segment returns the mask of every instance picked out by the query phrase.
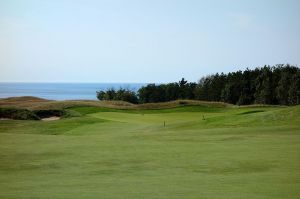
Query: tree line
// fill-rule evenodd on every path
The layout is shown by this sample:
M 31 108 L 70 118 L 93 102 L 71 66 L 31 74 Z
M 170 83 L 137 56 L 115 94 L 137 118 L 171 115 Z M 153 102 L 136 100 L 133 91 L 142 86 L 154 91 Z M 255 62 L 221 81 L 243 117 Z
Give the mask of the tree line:
M 213 101 L 219 101 L 241 105 L 256 104 L 293 105 L 300 104 L 300 68 L 288 64 L 286 65 L 266 66 L 253 69 L 252 70 L 248 69 L 241 71 L 231 72 L 227 74 L 221 73 L 212 74 L 201 78 L 197 83 L 193 82 L 189 82 L 182 78 L 179 82 L 175 82 L 166 84 L 149 84 L 140 88 L 136 93 L 127 89 L 118 89 L 120 90 L 109 89 L 106 91 L 97 91 L 97 98 L 100 100 L 121 100 L 133 103 L 148 103 L 163 102 L 181 99 L 187 99 Z

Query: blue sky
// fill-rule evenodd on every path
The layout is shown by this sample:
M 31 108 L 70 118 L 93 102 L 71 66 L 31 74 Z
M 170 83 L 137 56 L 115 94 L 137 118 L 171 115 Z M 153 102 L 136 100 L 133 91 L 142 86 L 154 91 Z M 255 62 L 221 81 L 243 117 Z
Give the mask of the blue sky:
M 88 0 L 0 0 L 0 82 L 7 82 L 158 82 L 172 82 L 184 77 L 190 81 L 196 81 L 202 76 L 217 72 L 227 72 L 271 64 L 289 63 L 296 65 L 300 63 L 300 0 L 246 0 L 217 0 L 213 1 L 179 0 Z

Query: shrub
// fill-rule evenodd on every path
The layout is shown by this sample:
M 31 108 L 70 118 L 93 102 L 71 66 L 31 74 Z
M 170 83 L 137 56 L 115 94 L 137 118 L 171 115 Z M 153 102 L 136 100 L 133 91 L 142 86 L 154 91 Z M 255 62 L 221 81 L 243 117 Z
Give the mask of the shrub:
M 34 113 L 26 109 L 7 108 L 6 108 L 0 108 L 0 118 L 16 119 L 21 120 L 39 120 L 40 118 Z

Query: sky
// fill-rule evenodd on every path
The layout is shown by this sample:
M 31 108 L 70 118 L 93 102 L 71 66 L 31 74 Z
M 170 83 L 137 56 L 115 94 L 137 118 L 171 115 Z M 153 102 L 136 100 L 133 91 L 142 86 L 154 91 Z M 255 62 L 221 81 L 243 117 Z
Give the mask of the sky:
M 300 0 L 294 0 L 187 0 L 15 0 L 0 0 L 0 82 L 116 82 L 121 83 L 125 82 L 160 83 L 177 81 L 183 77 L 190 81 L 197 81 L 203 76 L 218 72 L 229 72 L 266 65 L 284 64 L 289 63 L 295 65 L 300 65 Z

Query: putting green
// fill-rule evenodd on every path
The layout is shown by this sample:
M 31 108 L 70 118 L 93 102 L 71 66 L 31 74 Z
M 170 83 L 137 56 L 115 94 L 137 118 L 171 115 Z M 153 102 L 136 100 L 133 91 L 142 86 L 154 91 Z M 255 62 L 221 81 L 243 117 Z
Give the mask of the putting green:
M 70 108 L 83 116 L 51 121 L 26 121 L 0 120 L 0 198 L 49 198 L 74 199 L 85 198 L 122 199 L 127 198 L 148 199 L 176 198 L 191 199 L 239 199 L 243 198 L 256 199 L 293 199 L 300 198 L 300 106 L 292 107 L 250 107 L 210 108 L 199 106 L 188 106 L 170 109 L 156 110 L 122 110 L 94 107 L 82 107 Z

